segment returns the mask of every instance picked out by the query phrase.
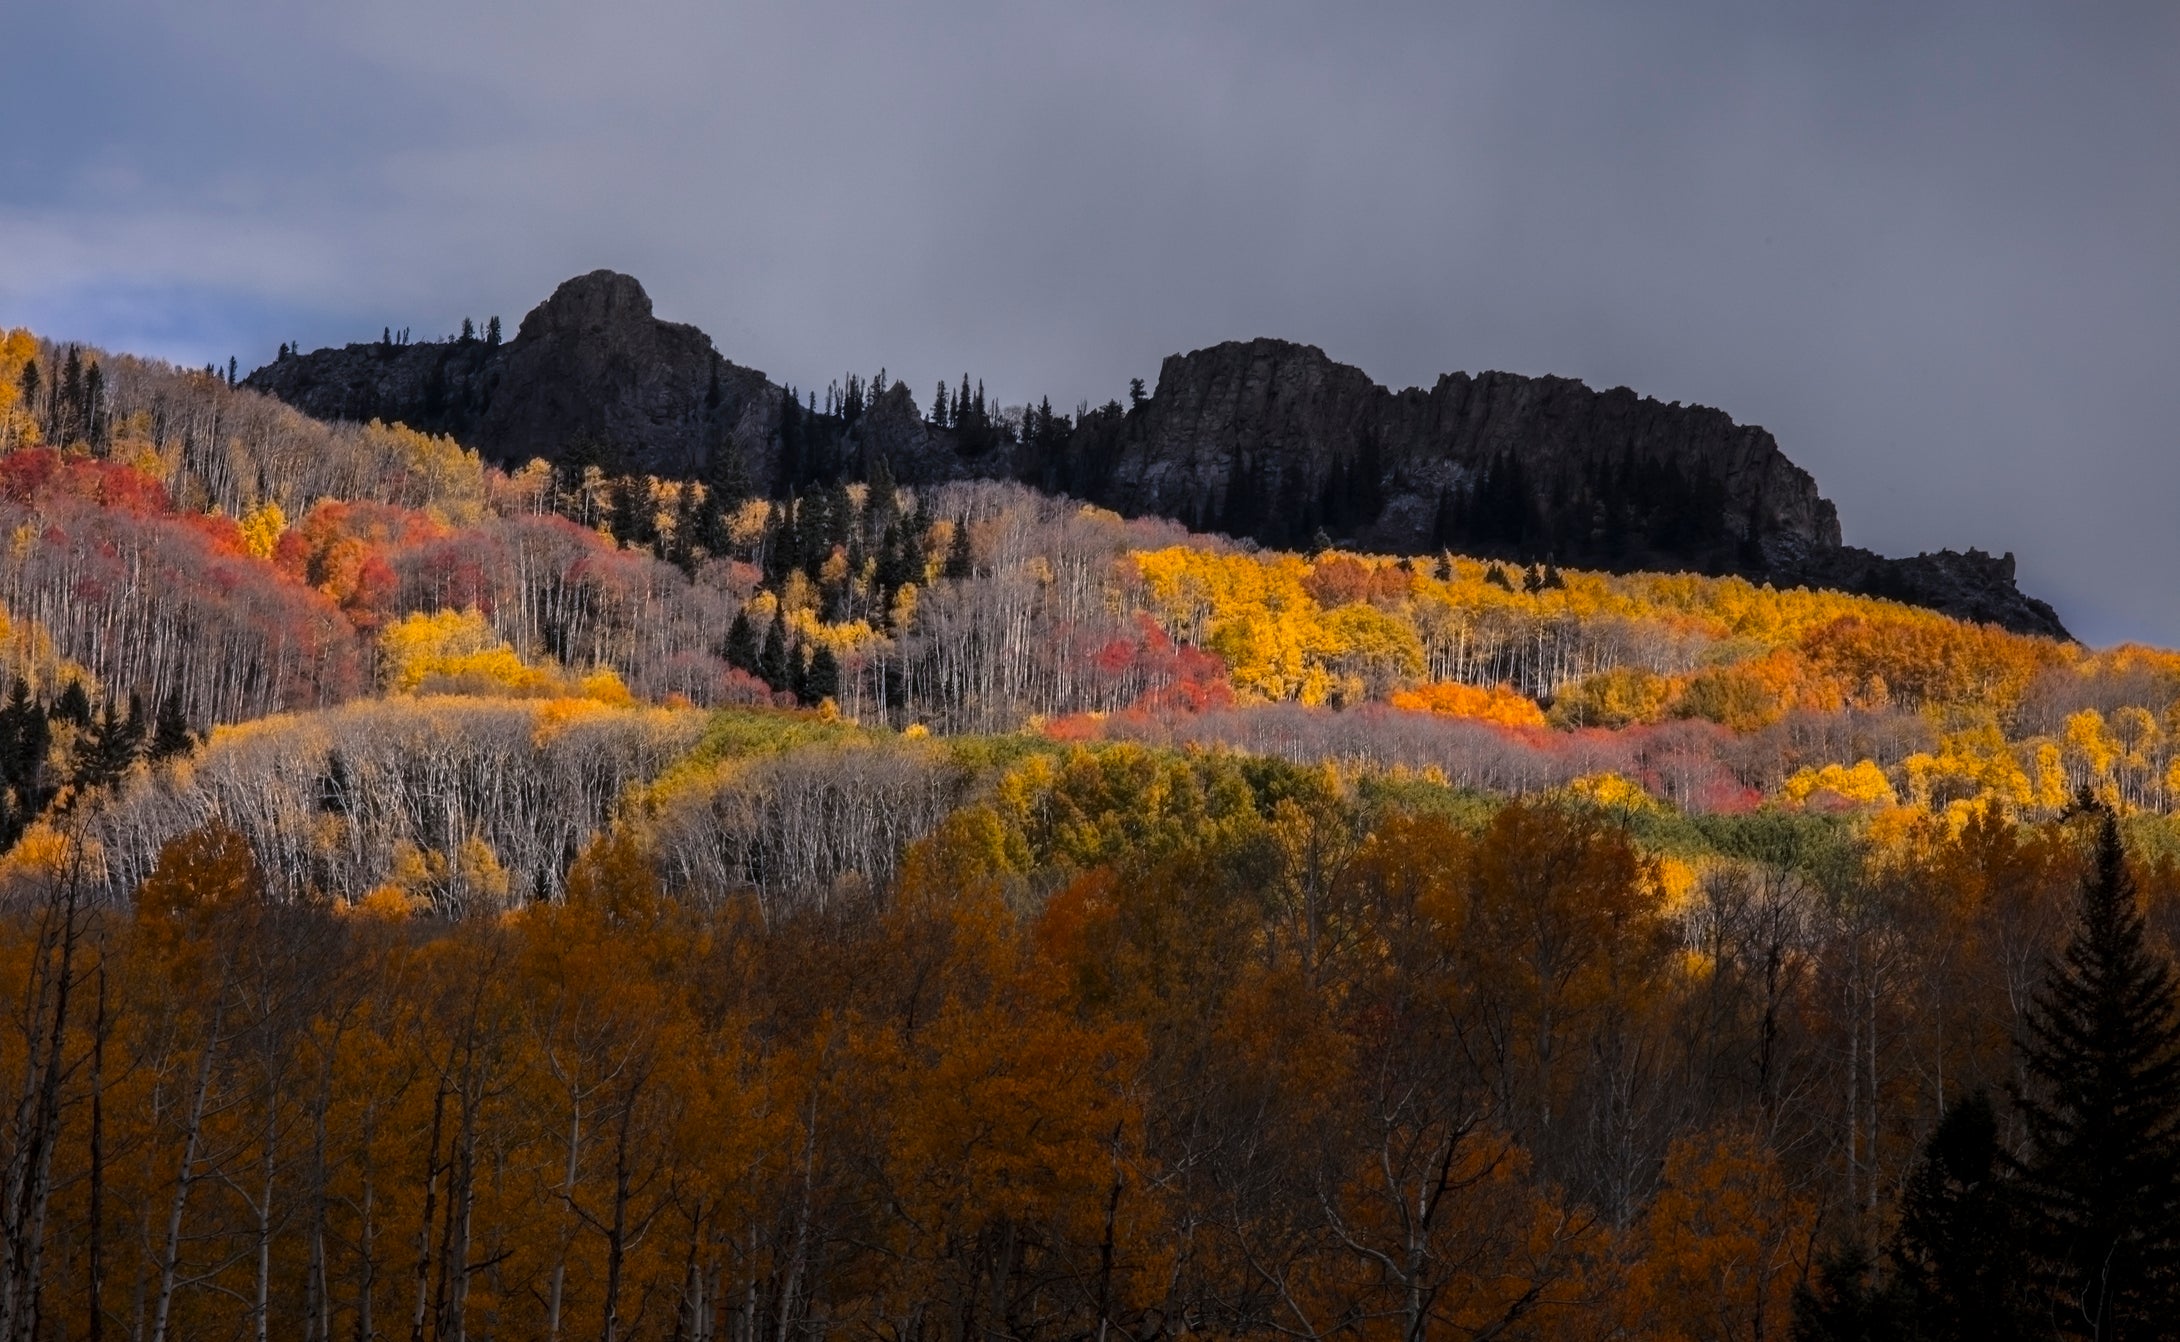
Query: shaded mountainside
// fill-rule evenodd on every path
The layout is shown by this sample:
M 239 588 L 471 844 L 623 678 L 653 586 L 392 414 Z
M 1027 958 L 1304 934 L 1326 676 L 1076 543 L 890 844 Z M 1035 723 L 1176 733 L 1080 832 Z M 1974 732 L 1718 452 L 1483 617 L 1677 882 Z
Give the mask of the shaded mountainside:
M 1451 373 L 1431 387 L 1393 391 L 1312 346 L 1267 339 L 1226 343 L 1166 359 L 1152 394 L 1067 416 L 1038 405 L 1006 416 L 982 402 L 927 416 L 904 385 L 851 382 L 822 408 L 722 357 L 696 327 L 660 321 L 634 278 L 600 270 L 568 281 L 526 317 L 512 342 L 370 343 L 288 356 L 252 374 L 248 383 L 323 419 L 389 419 L 457 437 L 495 461 L 588 459 L 667 476 L 716 476 L 723 457 L 739 457 L 734 472 L 782 494 L 885 464 L 905 482 L 1007 477 L 1118 509 L 1296 549 L 1322 537 L 1397 553 L 1459 552 L 1614 569 L 1690 569 L 1887 596 L 2021 632 L 2068 637 L 2054 611 L 2015 586 L 2012 557 L 1944 551 L 1898 560 L 1843 545 L 1835 508 L 1766 431 L 1711 408 L 1659 402 L 1623 387 L 1600 392 L 1570 378 Z
M 254 372 L 245 382 L 321 419 L 398 421 L 429 432 L 450 434 L 501 464 L 592 452 L 622 467 L 681 477 L 702 472 L 717 446 L 739 433 L 756 443 L 776 433 L 781 393 L 762 373 L 726 362 L 697 327 L 655 319 L 648 295 L 634 278 L 600 270 L 568 281 L 525 317 L 513 341 L 498 345 L 481 338 L 402 344 L 389 339 L 286 357 Z

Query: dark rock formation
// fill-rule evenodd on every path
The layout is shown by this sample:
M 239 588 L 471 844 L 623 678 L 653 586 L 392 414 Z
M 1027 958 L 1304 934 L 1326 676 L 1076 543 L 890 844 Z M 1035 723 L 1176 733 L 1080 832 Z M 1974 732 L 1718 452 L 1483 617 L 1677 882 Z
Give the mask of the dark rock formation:
M 1301 543 L 1317 528 L 1373 548 L 1412 552 L 1483 539 L 1448 514 L 1501 463 L 1522 476 L 1514 491 L 1531 497 L 1537 517 L 1507 520 L 1504 547 L 1521 555 L 1596 562 L 1673 560 L 1709 567 L 1728 566 L 1745 543 L 1785 538 L 1809 548 L 1837 547 L 1841 535 L 1833 506 L 1762 428 L 1737 425 L 1720 410 L 1662 404 L 1621 387 L 1601 394 L 1574 380 L 1493 372 L 1445 375 L 1431 388 L 1392 392 L 1313 347 L 1258 339 L 1167 358 L 1156 387 L 1111 455 L 1100 492 L 1120 508 L 1217 519 L 1240 512 L 1282 543 Z M 1680 480 L 1651 490 L 1650 513 L 1676 503 L 1664 495 L 1683 492 L 1687 509 L 1704 508 L 1700 536 L 1667 536 L 1660 517 L 1621 518 L 1631 532 L 1616 556 L 1607 509 L 1635 505 L 1636 480 L 1663 472 Z
M 321 418 L 383 418 L 454 435 L 500 463 L 581 454 L 631 470 L 695 477 L 730 443 L 752 479 L 777 491 L 871 470 L 881 458 L 904 483 L 975 477 L 1013 478 L 1116 508 L 1294 548 L 1320 536 L 1395 553 L 1454 551 L 1613 569 L 1690 569 L 1881 595 L 2025 632 L 2068 637 L 2050 607 L 2017 590 L 2012 558 L 1942 552 L 1897 561 L 1843 545 L 1835 508 L 1766 431 L 1706 407 L 1665 404 L 1620 387 L 1599 393 L 1574 380 L 1494 372 L 1444 375 L 1432 387 L 1392 391 L 1314 347 L 1260 338 L 1168 357 L 1151 397 L 1012 430 L 933 426 L 902 384 L 872 389 L 852 413 L 813 415 L 757 371 L 726 362 L 697 328 L 657 320 L 639 283 L 601 270 L 569 281 L 526 317 L 510 343 L 362 344 L 289 356 L 252 374 L 248 383 Z
M 781 392 L 760 372 L 726 362 L 697 327 L 657 320 L 643 287 L 631 277 L 602 270 L 569 280 L 524 318 L 514 340 L 495 348 L 478 339 L 410 344 L 368 343 L 291 356 L 253 372 L 246 383 L 319 418 L 397 420 L 427 431 L 450 433 L 496 462 L 517 463 L 536 457 L 558 459 L 579 443 L 624 468 L 682 476 L 702 471 L 716 444 L 746 437 L 745 450 L 765 451 L 777 425 Z
M 1763 576 L 1777 584 L 1827 588 L 1886 598 L 1938 611 L 1962 619 L 2063 640 L 2072 639 L 2052 606 L 2018 590 L 2013 553 L 1995 557 L 1973 548 L 1964 553 L 1947 550 L 1892 559 L 1858 547 L 1844 546 L 1778 559 Z

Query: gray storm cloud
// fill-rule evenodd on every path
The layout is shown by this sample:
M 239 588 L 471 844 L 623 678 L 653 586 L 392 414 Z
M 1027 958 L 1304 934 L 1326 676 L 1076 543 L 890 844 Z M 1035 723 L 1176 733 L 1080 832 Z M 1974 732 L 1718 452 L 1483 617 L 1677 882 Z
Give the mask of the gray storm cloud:
M 608 265 L 642 277 L 663 315 L 700 324 L 730 357 L 804 386 L 883 366 L 918 390 L 968 371 L 1005 399 L 1106 400 L 1173 351 L 1256 334 L 1307 340 L 1397 386 L 1455 369 L 1553 372 L 1720 408 L 1769 428 L 1840 504 L 1849 540 L 1892 552 L 1968 544 L 2018 553 L 2024 582 L 2088 639 L 2180 641 L 2180 533 L 2169 517 L 2180 498 L 2180 13 L 2167 6 L 1327 5 L 440 4 L 139 3 L 45 5 L 10 19 L 10 77 L 0 88 L 0 321 L 195 362 L 365 337 L 390 324 L 431 334 L 497 311 L 512 321 L 568 274 Z

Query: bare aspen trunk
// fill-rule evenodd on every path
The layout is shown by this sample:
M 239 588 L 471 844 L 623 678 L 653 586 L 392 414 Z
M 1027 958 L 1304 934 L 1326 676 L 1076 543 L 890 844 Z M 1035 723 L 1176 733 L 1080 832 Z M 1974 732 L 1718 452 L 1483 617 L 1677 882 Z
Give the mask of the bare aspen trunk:
M 169 1213 L 165 1239 L 161 1257 L 159 1286 L 154 1308 L 152 1342 L 166 1342 L 177 1275 L 186 1205 L 196 1177 L 195 1169 L 214 1065 L 216 1032 L 216 1020 L 214 1030 L 208 1035 L 201 1060 L 185 1136 L 183 1154 Z

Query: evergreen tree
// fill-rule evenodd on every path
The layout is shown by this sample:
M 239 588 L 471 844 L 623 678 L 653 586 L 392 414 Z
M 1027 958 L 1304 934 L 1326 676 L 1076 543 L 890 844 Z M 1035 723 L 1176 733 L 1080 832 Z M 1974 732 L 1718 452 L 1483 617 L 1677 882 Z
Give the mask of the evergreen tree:
M 1484 576 L 1484 581 L 1508 591 L 1513 591 L 1513 584 L 1504 568 L 1494 562 L 1488 567 Z
M 946 578 L 958 580 L 968 578 L 974 575 L 974 556 L 967 515 L 963 515 L 955 524 L 943 571 Z
M 188 754 L 194 747 L 194 741 L 184 713 L 180 696 L 177 692 L 170 692 L 163 698 L 153 731 L 148 757 L 157 762 Z
M 760 647 L 757 633 L 745 610 L 737 612 L 731 624 L 722 649 L 723 658 L 732 667 L 753 674 L 758 674 L 760 661 Z
M 503 331 L 501 319 L 498 315 L 493 315 L 488 320 L 485 336 L 485 343 L 490 348 L 497 348 L 503 341 Z
M 1797 1287 L 1793 1301 L 1792 1339 L 1798 1342 L 1903 1342 L 1911 1335 L 1902 1333 L 1896 1301 L 1878 1280 L 1875 1262 L 1866 1245 L 1852 1240 L 1820 1258 L 1808 1282 Z
M 798 509 L 798 502 L 791 492 L 785 503 L 772 505 L 769 510 L 766 531 L 764 563 L 764 572 L 768 582 L 775 585 L 783 582 L 788 574 L 801 567 L 802 559 L 799 532 L 795 519 Z
M 655 484 L 650 476 L 634 473 L 620 478 L 613 492 L 613 511 L 609 526 L 615 538 L 631 548 L 652 548 L 659 538 Z
M 805 701 L 814 704 L 829 699 L 837 701 L 840 691 L 840 670 L 837 658 L 829 647 L 820 645 L 810 660 L 803 695 Z
M 49 740 L 46 716 L 33 698 L 26 681 L 19 676 L 14 682 L 5 707 L 0 709 L 0 788 L 26 789 L 31 784 L 44 757 Z
M 1995 1112 L 1987 1096 L 1979 1091 L 1950 1106 L 1924 1146 L 1920 1160 L 1902 1193 L 1900 1219 L 1891 1253 L 1894 1281 L 1891 1293 L 1908 1335 L 1933 1342 L 2002 1342 L 2027 1335 L 2022 1325 L 2018 1239 Z
M 474 343 L 477 337 L 476 329 L 473 319 L 467 317 L 463 319 L 458 342 L 465 344 Z
M 40 372 L 35 358 L 26 361 L 19 377 L 18 384 L 25 413 L 35 422 L 43 423 L 37 405 L 40 388 Z
M 870 473 L 862 514 L 860 530 L 866 537 L 880 534 L 897 520 L 899 511 L 899 496 L 895 480 L 885 457 L 879 456 Z
M 920 585 L 924 582 L 929 560 L 929 536 L 936 522 L 927 496 L 918 498 L 915 511 L 902 537 L 902 562 L 909 575 L 907 580 Z
M 732 509 L 755 493 L 741 449 L 731 441 L 719 443 L 710 454 L 706 482 L 711 492 L 718 494 L 721 509 Z
M 151 726 L 140 694 L 132 691 L 129 697 L 128 712 L 122 727 L 124 743 L 132 760 L 141 755 L 150 735 Z
M 85 439 L 95 446 L 102 440 L 101 422 L 104 418 L 104 376 L 101 366 L 95 362 L 87 362 L 84 374 L 81 404 L 79 410 L 79 419 Z M 230 356 L 229 379 L 230 386 L 237 385 L 237 362 Z
M 688 575 L 694 577 L 699 557 L 700 512 L 699 491 L 696 485 L 683 483 L 677 493 L 672 535 L 667 558 Z
M 772 621 L 768 628 L 758 657 L 757 674 L 772 690 L 786 689 L 790 683 L 790 669 L 786 627 L 784 619 L 784 607 L 776 605 Z
M 123 718 L 112 699 L 108 699 L 77 751 L 74 782 L 79 789 L 106 787 L 118 782 L 135 762 L 136 752 L 127 720 Z
M 1333 549 L 1333 541 L 1323 527 L 1318 527 L 1310 537 L 1306 551 L 1308 557 L 1313 558 Z
M 605 470 L 611 454 L 605 445 L 594 437 L 585 434 L 569 439 L 553 471 L 555 494 L 555 511 L 581 525 L 592 526 L 597 522 L 588 482 L 591 469 Z
M 2029 1141 L 2019 1169 L 2024 1228 L 2050 1318 L 2066 1333 L 2103 1339 L 2165 1337 L 2180 1313 L 2180 1006 L 2170 966 L 2146 944 L 2145 929 L 2114 813 L 2085 792 L 2078 805 L 2097 825 L 2091 866 L 2081 885 L 2074 931 L 2030 1008 L 2021 1053 L 2024 1083 L 2016 1097 Z
M 934 397 L 931 421 L 935 427 L 945 428 L 949 426 L 949 396 L 947 383 L 942 379 L 937 385 Z
M 81 729 L 91 726 L 92 710 L 88 695 L 80 681 L 71 680 L 51 707 L 49 715 L 51 720 L 68 722 Z

